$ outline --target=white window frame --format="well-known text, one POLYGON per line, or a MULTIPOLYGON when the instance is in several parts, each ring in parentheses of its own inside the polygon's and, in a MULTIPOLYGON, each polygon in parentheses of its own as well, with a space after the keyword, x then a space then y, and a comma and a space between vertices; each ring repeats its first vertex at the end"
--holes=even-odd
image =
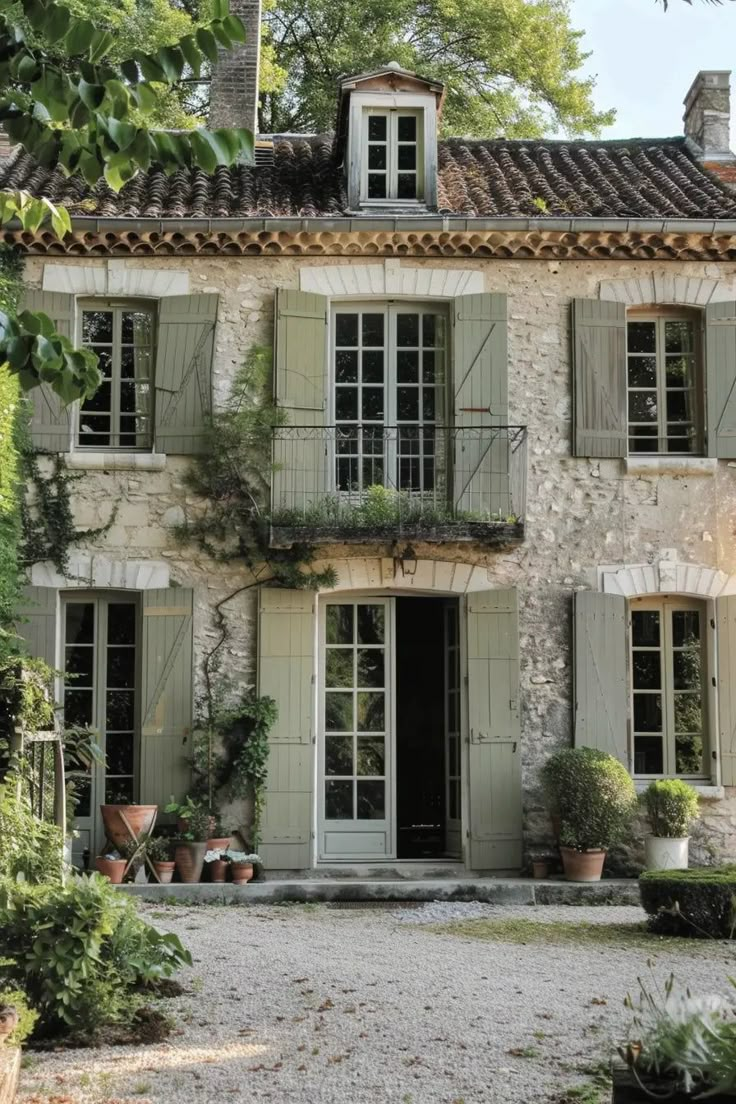
POLYGON ((397 92, 353 92, 350 98, 348 146, 347 151, 348 199, 350 207, 364 209, 396 208, 408 211, 437 207, 437 119, 436 98, 434 94, 413 94, 397 92), (367 123, 371 109, 377 112, 418 113, 417 142, 417 181, 422 193, 417 198, 400 200, 396 198, 367 199, 367 123))
POLYGON ((627 603, 627 654, 631 771, 632 777, 641 782, 664 778, 678 778, 700 786, 711 784, 713 780, 713 752, 717 747, 717 736, 713 719, 717 716, 713 694, 715 663, 713 631, 714 619, 712 603, 702 598, 679 595, 662 594, 630 598, 627 603), (703 771, 696 774, 677 774, 675 768, 675 736, 672 718, 673 687, 668 685, 667 673, 671 665, 670 613, 674 610, 696 610, 700 613, 701 685, 703 721, 703 771), (633 653, 632 612, 647 610, 660 610, 660 652, 664 657, 665 676, 660 690, 663 708, 663 773, 657 774, 636 772, 636 755, 634 715, 633 653))
POLYGON ((700 312, 686 306, 664 305, 647 309, 635 308, 627 310, 626 386, 627 402, 627 451, 629 456, 637 459, 651 457, 701 458, 705 456, 705 406, 703 324, 700 312), (666 399, 668 388, 666 383, 665 326, 666 321, 683 321, 692 323, 694 328, 694 358, 693 415, 694 448, 687 452, 670 452, 662 448, 662 443, 667 441, 667 424, 666 399), (628 401, 630 392, 641 389, 629 387, 628 366, 628 325, 637 322, 656 323, 656 383, 658 416, 657 421, 657 448, 653 450, 631 450, 632 435, 630 427, 634 424, 629 420, 628 401))
POLYGON ((362 129, 364 139, 361 154, 361 202, 369 203, 414 204, 423 202, 424 192, 423 135, 423 110, 415 108, 410 109, 367 107, 364 111, 364 116, 362 129), (399 138, 399 119, 412 116, 416 121, 416 134, 414 143, 402 143, 399 138), (398 198, 398 177, 400 173, 412 173, 415 178, 415 196, 404 199, 398 198), (403 144, 414 145, 416 153, 414 170, 403 170, 399 168, 399 147, 403 144), (372 145, 382 145, 386 147, 386 170, 370 169, 369 164, 369 152, 372 145), (369 197, 369 175, 384 174, 386 178, 386 196, 376 199, 369 197), (371 140, 369 134, 370 118, 386 118, 386 142, 376 142, 371 140))

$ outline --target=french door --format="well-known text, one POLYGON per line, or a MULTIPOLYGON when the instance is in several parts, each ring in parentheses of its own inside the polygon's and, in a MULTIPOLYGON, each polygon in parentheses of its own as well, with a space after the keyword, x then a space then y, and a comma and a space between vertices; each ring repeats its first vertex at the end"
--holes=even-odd
POLYGON ((444 693, 445 711, 445 850, 448 855, 459 855, 462 850, 461 817, 461 757, 462 753, 461 720, 462 701, 461 660, 459 610, 457 600, 444 604, 444 661, 445 683, 444 693))
POLYGON ((77 845, 80 853, 87 847, 93 852, 104 843, 99 807, 100 803, 127 803, 135 800, 137 714, 138 710, 138 613, 136 600, 119 596, 79 597, 75 595, 65 600, 63 607, 64 644, 62 705, 65 725, 94 729, 96 741, 105 752, 106 764, 93 766, 86 780, 78 788, 79 799, 75 812, 75 823, 78 833, 77 845))

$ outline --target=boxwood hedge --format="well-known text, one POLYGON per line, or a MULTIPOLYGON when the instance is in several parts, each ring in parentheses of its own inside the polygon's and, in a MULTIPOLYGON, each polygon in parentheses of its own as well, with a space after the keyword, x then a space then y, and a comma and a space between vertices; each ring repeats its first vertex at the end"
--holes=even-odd
POLYGON ((736 864, 716 867, 669 871, 647 871, 640 876, 639 883, 642 905, 648 914, 650 930, 662 934, 704 938, 732 939, 736 937, 736 864))

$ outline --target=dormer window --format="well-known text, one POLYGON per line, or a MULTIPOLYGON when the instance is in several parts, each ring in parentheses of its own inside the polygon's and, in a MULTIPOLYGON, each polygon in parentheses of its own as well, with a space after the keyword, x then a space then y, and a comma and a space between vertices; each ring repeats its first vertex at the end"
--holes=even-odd
POLYGON ((361 187, 361 200, 375 200, 423 201, 423 112, 419 109, 406 110, 396 109, 366 108, 363 131, 365 136, 365 146, 361 187))
POLYGON ((349 207, 356 212, 395 211, 409 214, 435 208, 437 201, 437 127, 444 86, 403 70, 393 62, 382 69, 344 79, 341 83, 337 147, 345 168, 349 207))

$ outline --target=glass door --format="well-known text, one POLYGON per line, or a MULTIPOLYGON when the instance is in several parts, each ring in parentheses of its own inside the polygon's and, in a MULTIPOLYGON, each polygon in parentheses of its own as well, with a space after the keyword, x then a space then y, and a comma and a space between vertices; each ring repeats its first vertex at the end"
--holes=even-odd
POLYGON ((445 696, 445 808, 446 812, 445 847, 448 855, 460 855, 462 848, 461 825, 461 758, 462 750, 461 727, 461 698, 459 608, 457 601, 446 603, 444 610, 445 696))
POLYGON ((321 673, 320 702, 321 732, 319 824, 319 859, 383 859, 395 855, 394 824, 394 764, 392 675, 393 655, 393 603, 392 599, 329 600, 323 608, 321 622, 321 673))

